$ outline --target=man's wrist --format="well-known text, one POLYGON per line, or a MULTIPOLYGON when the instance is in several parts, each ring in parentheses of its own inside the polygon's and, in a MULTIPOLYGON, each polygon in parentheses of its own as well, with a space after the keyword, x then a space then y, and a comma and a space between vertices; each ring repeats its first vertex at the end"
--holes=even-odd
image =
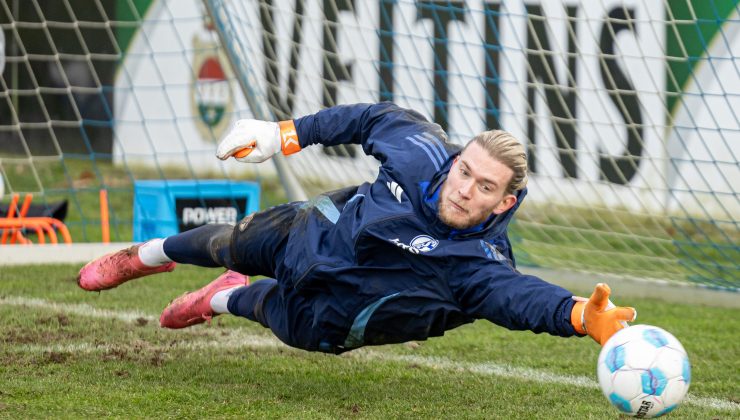
POLYGON ((301 149, 295 125, 293 120, 279 121, 279 126, 281 146, 281 150, 284 156, 299 152, 301 149))
POLYGON ((578 301, 573 305, 571 312, 571 323, 578 334, 588 334, 585 327, 584 316, 586 302, 578 301))

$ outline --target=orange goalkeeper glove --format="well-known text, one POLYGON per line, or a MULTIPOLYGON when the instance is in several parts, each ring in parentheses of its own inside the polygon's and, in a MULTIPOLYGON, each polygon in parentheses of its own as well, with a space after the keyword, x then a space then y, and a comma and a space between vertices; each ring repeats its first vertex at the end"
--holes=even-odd
POLYGON ((577 301, 573 307, 571 314, 571 322, 577 332, 581 334, 587 334, 593 338, 598 343, 603 346, 614 333, 627 326, 627 321, 635 321, 637 314, 635 309, 631 307, 617 307, 609 300, 610 290, 609 286, 603 282, 596 285, 593 293, 589 299, 579 298, 574 297, 577 301))

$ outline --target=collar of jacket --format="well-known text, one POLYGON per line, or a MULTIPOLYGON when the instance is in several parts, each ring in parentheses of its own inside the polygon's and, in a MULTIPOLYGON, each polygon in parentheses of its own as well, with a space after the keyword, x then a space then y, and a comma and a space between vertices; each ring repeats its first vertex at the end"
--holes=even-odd
POLYGON ((513 207, 505 212, 498 215, 493 215, 487 220, 481 224, 464 230, 453 229, 442 222, 438 216, 438 201, 441 188, 446 180, 456 154, 450 157, 430 181, 424 181, 419 183, 422 193, 422 213, 427 224, 433 234, 453 240, 459 239, 484 238, 491 239, 504 233, 514 214, 521 204, 527 193, 527 187, 516 192, 517 201, 513 207))

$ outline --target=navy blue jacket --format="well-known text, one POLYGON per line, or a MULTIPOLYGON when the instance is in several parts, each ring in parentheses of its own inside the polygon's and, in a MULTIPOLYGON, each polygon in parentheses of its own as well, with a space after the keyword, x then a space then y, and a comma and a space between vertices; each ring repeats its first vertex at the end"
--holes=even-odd
POLYGON ((395 343, 443 335, 445 331, 480 318, 513 330, 527 330, 571 337, 575 332, 570 322, 573 293, 533 276, 523 275, 516 270, 506 227, 527 191, 519 191, 517 206, 478 227, 461 232, 446 226, 437 218, 437 201, 440 188, 460 147, 447 143, 447 136, 438 125, 430 122, 418 113, 389 103, 337 106, 294 120, 301 148, 313 145, 360 144, 365 152, 382 162, 375 182, 321 195, 306 203, 294 222, 286 248, 285 259, 276 272, 279 282, 288 289, 315 296, 314 325, 322 336, 322 345, 341 350, 365 345, 395 343))

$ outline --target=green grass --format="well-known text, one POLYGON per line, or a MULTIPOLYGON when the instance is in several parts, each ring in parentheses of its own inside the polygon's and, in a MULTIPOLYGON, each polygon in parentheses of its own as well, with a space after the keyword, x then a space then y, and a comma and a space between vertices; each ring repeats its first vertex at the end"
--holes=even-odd
MULTIPOLYGON (((274 344, 271 334, 253 322, 230 316, 219 317, 211 324, 178 331, 161 330, 155 323, 162 308, 174 297, 207 283, 220 271, 181 266, 174 272, 128 283, 116 289, 100 293, 83 292, 74 283, 78 265, 4 267, 0 275, 0 387, 0 418, 82 418, 105 417, 136 418, 393 418, 620 418, 595 385, 595 362, 600 348, 589 339, 568 339, 505 330, 483 320, 451 331, 446 336, 419 343, 377 347, 335 356, 306 352, 274 344), (589 379, 594 386, 582 387, 522 379, 517 376, 475 373, 470 368, 483 365, 589 379), (109 311, 119 317, 91 316, 92 308, 109 311), (129 320, 122 320, 122 313, 135 313, 129 320)), ((739 418, 740 396, 736 375, 740 370, 740 310, 695 306, 639 299, 624 302, 616 297, 618 303, 638 307, 641 323, 661 326, 680 338, 692 360, 691 399, 666 418, 739 418), (707 408, 708 398, 734 405, 735 409, 707 408)), ((582 295, 589 291, 573 290, 582 295)))

